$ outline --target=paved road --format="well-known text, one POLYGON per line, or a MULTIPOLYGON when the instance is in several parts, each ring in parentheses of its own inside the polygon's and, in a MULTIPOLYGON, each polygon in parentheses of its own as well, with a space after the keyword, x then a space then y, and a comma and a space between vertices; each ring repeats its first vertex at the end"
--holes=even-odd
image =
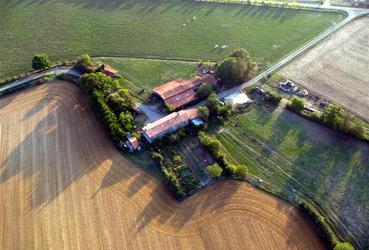
POLYGON ((7 84, 1 87, 0 88, 0 93, 1 93, 10 89, 15 88, 21 85, 32 82, 33 81, 42 78, 46 76, 62 74, 64 73, 73 76, 79 77, 81 74, 77 71, 69 67, 60 67, 62 68, 57 68, 39 73, 31 75, 26 77, 7 84))
MULTIPOLYGON (((337 10, 342 11, 347 13, 347 17, 339 23, 335 24, 332 23, 331 27, 320 34, 307 43, 290 54, 269 68, 265 71, 261 73, 251 80, 240 85, 227 90, 220 93, 218 95, 219 98, 223 98, 229 95, 242 90, 255 84, 268 75, 275 72, 281 68, 285 65, 293 60, 306 51, 314 46, 321 41, 326 38, 349 22, 358 17, 364 15, 369 15, 369 9, 354 8, 337 6, 331 6, 328 0, 324 5, 299 4, 305 7, 309 7, 319 9, 333 10, 337 10)), ((194 106, 201 106, 205 105, 205 102, 202 102, 194 106)))

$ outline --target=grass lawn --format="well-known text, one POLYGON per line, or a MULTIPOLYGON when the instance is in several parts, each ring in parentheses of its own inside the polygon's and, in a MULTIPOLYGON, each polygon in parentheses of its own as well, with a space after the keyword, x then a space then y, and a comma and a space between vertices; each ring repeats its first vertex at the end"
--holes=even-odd
POLYGON ((150 93, 152 88, 172 80, 179 78, 190 78, 194 76, 196 72, 196 64, 188 62, 167 61, 159 60, 133 59, 120 58, 113 58, 109 59, 98 59, 98 61, 108 64, 116 68, 123 77, 128 80, 122 83, 123 87, 128 89, 137 97, 143 101, 146 100, 150 93), (145 94, 140 94, 143 88, 145 89, 145 94))
POLYGON ((61 60, 76 57, 83 53, 98 55, 127 54, 133 56, 145 56, 145 55, 191 59, 219 59, 240 47, 247 49, 259 63, 273 62, 313 37, 318 33, 330 26, 332 21, 338 22, 344 14, 277 8, 259 7, 236 4, 209 3, 186 0, 84 0, 62 1, 24 0, 0 0, 0 78, 13 75, 30 69, 31 59, 35 53, 46 52, 52 60, 61 60), (225 49, 214 49, 215 44, 229 46, 225 49), (197 20, 186 23, 195 16, 197 20))
POLYGON ((256 105, 250 111, 234 118, 234 122, 239 122, 238 126, 229 122, 216 136, 222 143, 227 153, 232 161, 248 165, 251 173, 273 186, 275 193, 289 200, 294 200, 296 194, 300 192, 315 199, 328 211, 337 214, 339 220, 343 221, 359 240, 363 241, 367 235, 364 233, 369 226, 369 185, 367 180, 369 176, 369 145, 343 135, 302 118, 282 108, 275 109, 261 105, 256 105))

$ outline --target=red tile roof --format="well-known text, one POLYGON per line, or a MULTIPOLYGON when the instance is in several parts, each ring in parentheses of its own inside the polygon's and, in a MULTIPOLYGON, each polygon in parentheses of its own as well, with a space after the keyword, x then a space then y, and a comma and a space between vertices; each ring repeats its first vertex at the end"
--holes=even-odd
POLYGON ((216 80, 213 75, 206 75, 201 77, 196 77, 188 80, 180 79, 175 80, 162 85, 157 87, 153 89, 153 92, 161 97, 165 103, 171 105, 172 108, 176 109, 197 99, 195 90, 194 89, 203 83, 207 82, 214 85, 216 84, 216 80))
POLYGON ((198 110, 196 109, 190 109, 188 110, 182 110, 178 112, 174 112, 150 124, 146 125, 143 129, 147 135, 147 136, 151 137, 155 137, 159 134, 164 133, 170 129, 170 128, 175 127, 190 121, 191 120, 198 118, 198 110))
POLYGON ((128 138, 129 141, 132 146, 133 150, 137 150, 135 149, 139 148, 139 143, 136 137, 132 137, 128 138))
POLYGON ((114 75, 118 73, 118 71, 114 69, 107 65, 105 65, 103 71, 104 73, 110 75, 114 75))

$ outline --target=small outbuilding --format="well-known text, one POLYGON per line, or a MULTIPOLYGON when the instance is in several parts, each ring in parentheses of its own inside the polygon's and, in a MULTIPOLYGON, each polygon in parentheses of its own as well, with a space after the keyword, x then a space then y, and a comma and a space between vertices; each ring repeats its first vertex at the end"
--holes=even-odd
POLYGON ((246 107, 253 102, 244 92, 237 92, 228 96, 224 98, 225 103, 230 103, 233 107, 238 108, 244 108, 246 107))
POLYGON ((127 147, 130 152, 138 151, 142 150, 141 149, 139 142, 137 138, 133 136, 130 136, 126 142, 127 143, 125 143, 127 147))
POLYGON ((107 65, 103 65, 102 68, 102 72, 106 75, 110 77, 114 77, 118 75, 118 71, 107 65))

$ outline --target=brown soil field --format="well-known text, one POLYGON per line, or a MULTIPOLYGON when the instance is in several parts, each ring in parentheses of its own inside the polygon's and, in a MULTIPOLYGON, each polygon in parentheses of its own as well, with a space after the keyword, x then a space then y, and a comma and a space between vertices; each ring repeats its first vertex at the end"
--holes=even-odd
POLYGON ((203 191, 180 203, 174 200, 163 185, 155 178, 142 171, 118 152, 101 127, 83 94, 72 84, 55 81, 8 96, 0 99, 0 212, 1 219, 0 236, 0 249, 7 249, 315 249, 325 249, 325 246, 310 223, 298 209, 283 201, 245 183, 230 181, 219 183, 203 191))
POLYGON ((292 80, 316 93, 349 109, 369 122, 369 28, 369 18, 365 17, 352 22, 337 32, 314 48, 310 50, 298 59, 285 67, 282 71, 292 80))

